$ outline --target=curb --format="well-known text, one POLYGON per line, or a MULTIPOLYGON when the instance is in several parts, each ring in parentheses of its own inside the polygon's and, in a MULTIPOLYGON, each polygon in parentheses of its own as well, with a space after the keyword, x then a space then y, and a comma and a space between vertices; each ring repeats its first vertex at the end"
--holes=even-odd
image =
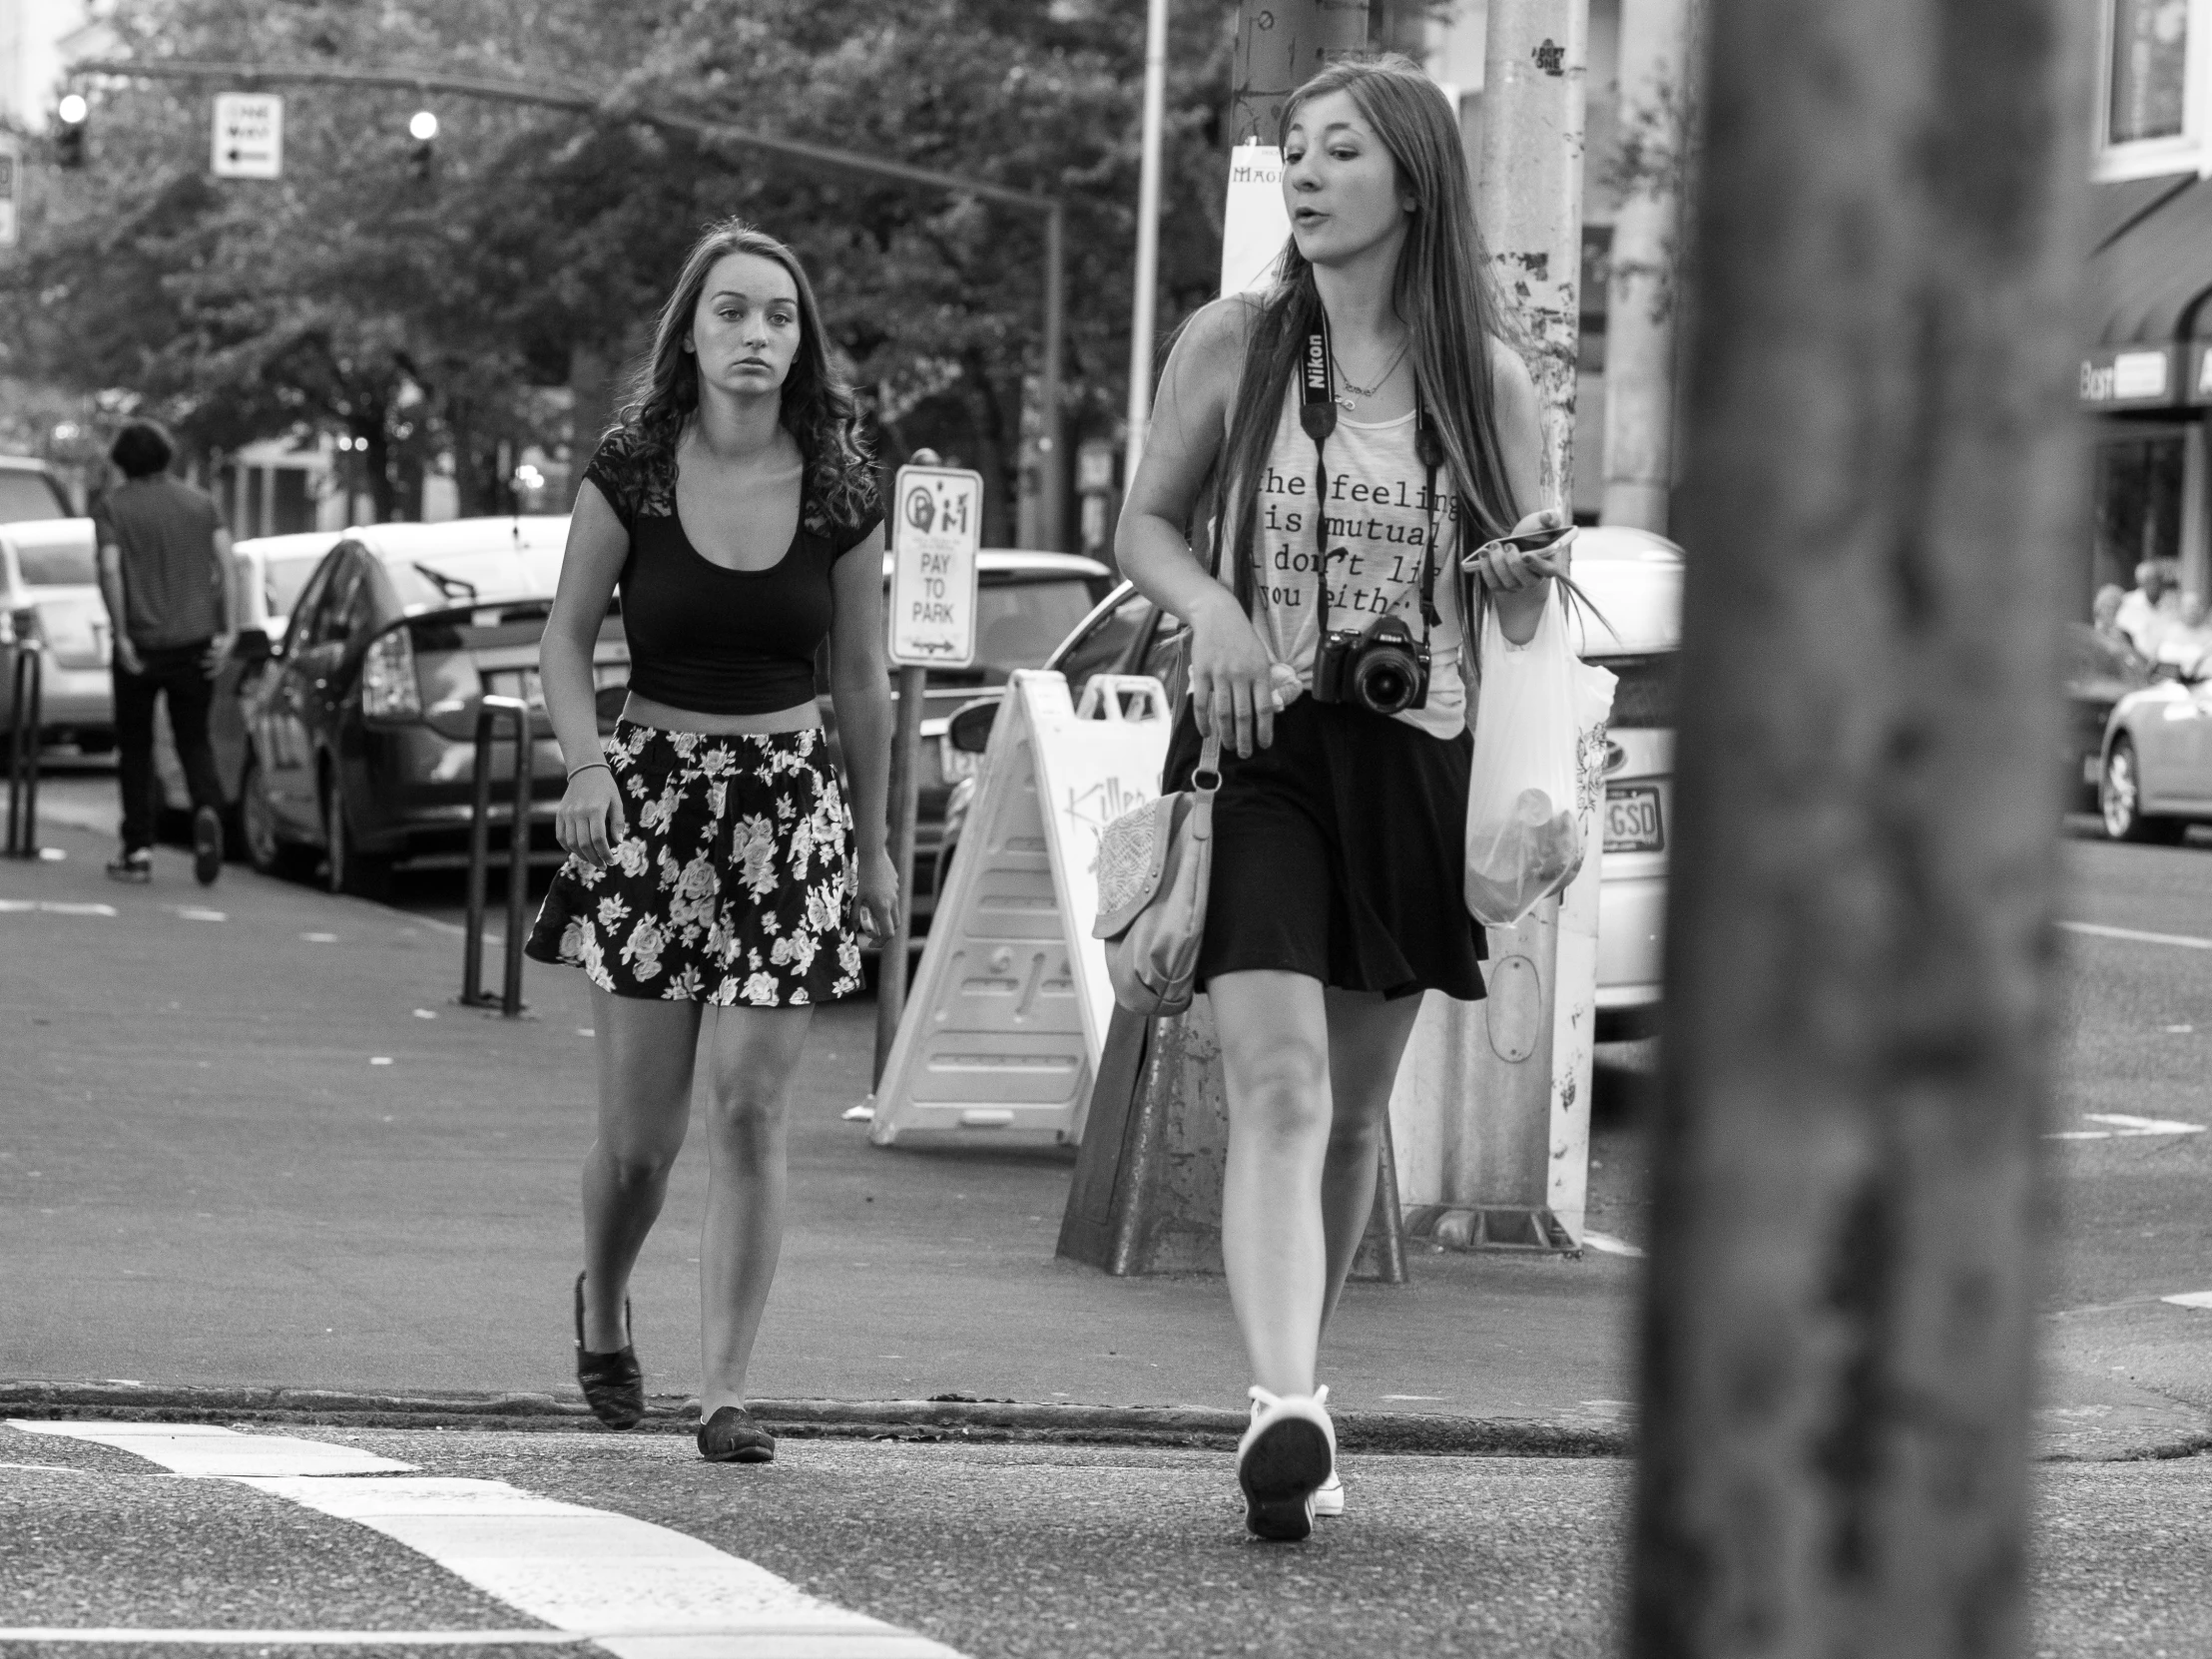
MULTIPOLYGON (((244 1422, 365 1428, 601 1431, 579 1397, 530 1392, 391 1394, 323 1389, 0 1382, 0 1415, 32 1419, 89 1416, 131 1420, 244 1422)), ((951 1396, 919 1401, 754 1400, 754 1416, 789 1437, 893 1438, 920 1441, 1019 1442, 1233 1449, 1249 1419, 1242 1411, 1193 1406, 1143 1407, 1030 1403, 951 1396)), ((1356 1411, 1336 1415, 1339 1443, 1348 1451, 1372 1453, 1561 1457, 1623 1457, 1631 1451, 1631 1433, 1620 1424, 1356 1411)), ((639 1430, 690 1433, 697 1424, 696 1399, 658 1395, 639 1430)))

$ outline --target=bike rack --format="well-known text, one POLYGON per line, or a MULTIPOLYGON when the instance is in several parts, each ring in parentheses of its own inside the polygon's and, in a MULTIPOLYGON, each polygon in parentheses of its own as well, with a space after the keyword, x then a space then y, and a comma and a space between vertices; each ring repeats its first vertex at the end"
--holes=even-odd
POLYGON ((469 854, 462 1005, 477 1007, 498 1006, 503 1017, 518 1018, 524 1007, 521 994, 526 920, 531 789, 534 775, 531 713, 527 703, 510 697, 483 696, 475 725, 473 769, 473 808, 469 854), (491 809, 490 748, 500 721, 512 720, 516 751, 510 832, 503 989, 497 997, 483 990, 482 962, 491 809))
POLYGON ((43 655, 36 643, 15 642, 11 666, 12 716, 9 743, 9 776, 5 854, 19 859, 40 857, 37 828, 37 797, 39 778, 39 737, 43 712, 43 655))

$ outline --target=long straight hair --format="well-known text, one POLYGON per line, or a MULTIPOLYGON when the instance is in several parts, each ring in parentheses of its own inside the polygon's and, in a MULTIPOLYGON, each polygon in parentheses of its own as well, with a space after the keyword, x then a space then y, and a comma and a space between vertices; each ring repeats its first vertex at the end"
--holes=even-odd
POLYGON ((631 379, 614 429, 632 432, 649 450, 671 454, 699 404, 697 353, 683 349, 707 280, 717 263, 733 254, 750 254, 776 262, 792 276, 802 323, 799 346, 782 388, 780 422, 801 447, 809 488, 829 516, 843 524, 855 524, 874 499, 874 468, 861 434, 855 397, 831 364, 819 305, 804 267, 792 248, 735 216, 710 225, 689 252, 673 289, 659 312, 652 351, 631 379))
MULTIPOLYGON (((1460 548, 1507 532, 1516 517, 1494 415, 1489 341, 1507 336, 1510 324, 1494 284, 1474 216, 1470 180, 1457 124, 1442 91, 1407 58, 1394 55, 1338 60, 1298 88, 1284 108, 1277 142, 1283 144, 1303 105, 1334 92, 1346 91, 1395 163, 1399 188, 1416 202, 1394 276, 1392 305, 1410 329, 1409 351, 1419 391, 1442 446, 1449 482, 1461 501, 1460 548)), ((1239 595, 1250 592, 1259 484, 1293 372, 1324 310, 1312 270, 1293 238, 1287 245, 1250 334, 1218 487, 1234 496, 1220 521, 1231 529, 1226 545, 1236 559, 1239 595)))

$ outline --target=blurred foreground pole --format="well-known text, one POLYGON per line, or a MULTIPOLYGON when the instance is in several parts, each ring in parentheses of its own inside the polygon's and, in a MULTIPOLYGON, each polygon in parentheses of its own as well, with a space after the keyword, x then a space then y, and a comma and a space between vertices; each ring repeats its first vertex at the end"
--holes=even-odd
POLYGON ((1957 1659, 2018 1653, 2035 1256, 2058 747, 2053 601, 2085 528, 2071 397, 2089 45, 2072 0, 1713 0, 1696 274, 1697 338, 1680 538, 1690 550, 1667 982, 1670 1006, 1646 1329, 1631 1650, 1644 1659, 1817 1655, 1824 1659, 1957 1659))

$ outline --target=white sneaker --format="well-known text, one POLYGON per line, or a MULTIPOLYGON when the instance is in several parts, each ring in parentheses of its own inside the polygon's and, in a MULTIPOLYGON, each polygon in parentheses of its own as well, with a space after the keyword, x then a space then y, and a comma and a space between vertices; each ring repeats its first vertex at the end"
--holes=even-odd
POLYGON ((1247 1500, 1247 1527, 1255 1536, 1276 1541, 1299 1541, 1310 1535, 1316 1510, 1316 1494, 1334 1475, 1335 1432, 1326 1407, 1328 1390, 1325 1385, 1310 1395, 1275 1395, 1255 1384, 1250 1390, 1254 1413, 1238 1449, 1238 1477, 1247 1500))
POLYGON ((1318 1518, 1331 1518, 1343 1516, 1345 1508, 1344 1486, 1338 1473, 1333 1466, 1329 1478, 1313 1494, 1313 1513, 1318 1518))

